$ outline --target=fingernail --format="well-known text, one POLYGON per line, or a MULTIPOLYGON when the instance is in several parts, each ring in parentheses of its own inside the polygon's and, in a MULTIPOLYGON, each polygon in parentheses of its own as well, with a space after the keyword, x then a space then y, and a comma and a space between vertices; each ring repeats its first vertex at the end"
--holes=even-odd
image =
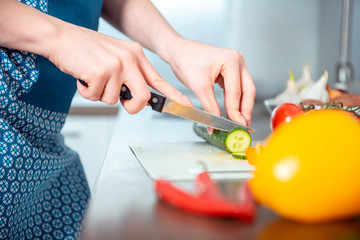
POLYGON ((247 127, 247 120, 242 116, 244 115, 240 115, 241 123, 242 125, 246 125, 247 127))
POLYGON ((248 121, 247 124, 248 127, 251 127, 251 121, 248 121))
POLYGON ((182 98, 185 105, 185 106, 192 107, 193 107, 193 105, 191 101, 187 96, 183 95, 182 98))
POLYGON ((214 130, 213 128, 209 127, 207 127, 207 131, 209 135, 212 135, 214 130))

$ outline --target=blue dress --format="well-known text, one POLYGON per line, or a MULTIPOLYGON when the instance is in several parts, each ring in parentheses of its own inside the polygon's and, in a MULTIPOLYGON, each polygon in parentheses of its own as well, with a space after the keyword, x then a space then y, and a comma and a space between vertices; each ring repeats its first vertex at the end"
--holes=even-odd
MULTIPOLYGON (((35 54, 0 47, 0 239, 77 239, 80 235, 83 218, 90 194, 84 172, 77 153, 66 146, 60 132, 64 124, 74 94, 76 90, 76 79, 62 72, 48 60, 35 54)), ((75 24, 96 30, 103 0, 20 0, 25 4, 29 5, 45 13, 75 24)))

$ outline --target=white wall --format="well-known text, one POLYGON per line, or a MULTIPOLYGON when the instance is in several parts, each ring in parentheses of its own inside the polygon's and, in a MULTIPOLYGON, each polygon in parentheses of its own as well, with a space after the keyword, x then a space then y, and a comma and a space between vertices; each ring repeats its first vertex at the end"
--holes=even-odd
MULTIPOLYGON (((340 44, 341 10, 341 0, 170 0, 154 0, 152 1, 175 29, 183 36, 215 45, 237 49, 244 53, 247 65, 254 79, 258 91, 257 100, 273 96, 284 89, 288 75, 288 70, 293 70, 295 77, 300 77, 303 65, 308 62, 312 67, 312 75, 314 79, 318 78, 324 70, 328 70, 331 84, 335 78, 335 67, 339 58, 340 44)), ((355 77, 360 83, 360 0, 354 0, 353 28, 351 61, 355 69, 355 77)), ((157 70, 162 76, 182 91, 186 91, 184 87, 178 82, 168 66, 163 61, 153 54, 147 51, 146 54, 157 70)), ((124 37, 110 27, 102 20, 100 26, 100 31, 119 37, 124 37)))
POLYGON ((303 65, 308 62, 311 64, 314 77, 318 76, 318 56, 317 52, 318 46, 319 16, 319 1, 315 0, 290 1, 286 0, 257 0, 253 1, 243 0, 234 0, 229 1, 228 10, 231 13, 227 21, 229 22, 231 27, 228 33, 229 46, 243 52, 249 69, 253 77, 258 90, 258 97, 262 98, 273 96, 284 89, 289 75, 288 71, 293 70, 295 77, 300 77, 303 65))

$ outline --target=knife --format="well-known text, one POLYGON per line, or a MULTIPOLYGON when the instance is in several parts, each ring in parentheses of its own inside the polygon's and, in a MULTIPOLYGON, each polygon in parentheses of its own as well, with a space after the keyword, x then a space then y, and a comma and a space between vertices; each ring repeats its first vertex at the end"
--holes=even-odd
MULTIPOLYGON (((151 97, 148 102, 153 110, 162 113, 166 113, 170 114, 190 120, 198 123, 203 124, 209 127, 224 131, 229 131, 236 127, 240 127, 245 129, 251 132, 255 132, 255 129, 249 127, 221 117, 215 115, 196 108, 188 107, 179 104, 163 96, 153 92, 149 92, 151 93, 151 97)), ((124 84, 121 89, 120 97, 126 99, 131 99, 132 97, 131 93, 128 87, 124 84)), ((78 80, 82 85, 87 86, 87 84, 85 81, 78 79, 78 80)))
MULTIPOLYGON (((188 107, 184 106, 173 101, 163 96, 153 92, 149 92, 151 93, 151 97, 148 102, 153 110, 162 113, 166 113, 170 114, 190 120, 195 122, 203 124, 212 128, 218 129, 224 131, 229 131, 233 128, 238 127, 244 128, 250 132, 255 132, 255 129, 240 124, 235 122, 215 115, 196 108, 188 107)), ((131 99, 132 97, 131 93, 129 89, 126 85, 123 85, 121 89, 120 96, 125 99, 131 99)))

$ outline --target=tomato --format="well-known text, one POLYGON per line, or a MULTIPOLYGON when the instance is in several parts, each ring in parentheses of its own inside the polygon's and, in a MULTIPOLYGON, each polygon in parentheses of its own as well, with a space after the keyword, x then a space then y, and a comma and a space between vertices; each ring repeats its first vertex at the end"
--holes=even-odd
POLYGON ((279 105, 272 111, 271 118, 271 129, 274 131, 277 127, 279 125, 282 123, 286 122, 290 122, 293 117, 295 116, 303 113, 302 109, 299 106, 292 103, 284 103, 279 105))
POLYGON ((281 126, 266 139, 266 143, 257 160, 254 176, 250 181, 250 188, 256 200, 284 217, 302 222, 317 223, 349 218, 360 215, 360 180, 359 176, 360 168, 360 150, 359 146, 360 134, 360 124, 353 118, 343 111, 333 110, 315 110, 294 118, 288 123, 281 126))

